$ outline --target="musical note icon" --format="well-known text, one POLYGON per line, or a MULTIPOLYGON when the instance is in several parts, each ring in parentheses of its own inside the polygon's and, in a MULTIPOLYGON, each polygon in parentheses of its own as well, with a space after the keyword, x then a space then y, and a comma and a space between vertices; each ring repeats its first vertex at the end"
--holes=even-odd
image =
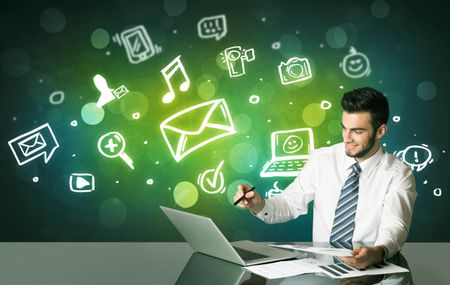
POLYGON ((179 70, 180 70, 184 78, 184 82, 180 83, 179 90, 182 92, 186 92, 188 89, 190 85, 190 80, 188 76, 180 59, 180 55, 179 55, 168 65, 163 69, 161 71, 166 81, 170 91, 166 93, 163 97, 162 102, 166 104, 172 102, 175 98, 175 93, 172 86, 171 79, 178 69, 179 70))

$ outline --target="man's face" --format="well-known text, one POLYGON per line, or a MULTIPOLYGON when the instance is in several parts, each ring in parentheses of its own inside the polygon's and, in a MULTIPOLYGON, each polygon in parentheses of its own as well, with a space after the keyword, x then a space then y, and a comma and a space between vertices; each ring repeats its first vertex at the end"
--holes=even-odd
POLYGON ((364 160, 372 155, 378 147, 378 143, 375 148, 375 143, 379 141, 376 136, 375 132, 371 124, 371 116, 369 112, 348 113, 344 111, 342 117, 342 131, 343 139, 345 146, 345 151, 348 156, 357 158, 360 161, 364 160))

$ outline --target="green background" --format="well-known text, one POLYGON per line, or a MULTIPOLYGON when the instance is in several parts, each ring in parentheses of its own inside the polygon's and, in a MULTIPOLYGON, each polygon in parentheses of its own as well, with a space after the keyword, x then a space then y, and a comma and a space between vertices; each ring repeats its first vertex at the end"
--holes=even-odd
MULTIPOLYGON (((389 130, 382 143, 390 153, 402 151, 409 146, 427 144, 434 161, 419 172, 415 171, 418 194, 409 241, 450 241, 448 179, 449 116, 448 51, 450 47, 448 5, 443 2, 393 1, 173 1, 119 1, 97 2, 64 1, 8 4, 0 11, 2 111, 0 155, 1 163, 0 217, 3 241, 182 241, 181 237, 159 209, 159 205, 182 209, 174 200, 174 188, 182 181, 195 185, 198 199, 188 211, 212 217, 230 240, 245 239, 272 241, 311 241, 312 212, 286 224, 266 225, 246 212, 232 207, 231 202, 237 184, 245 181, 253 185, 262 196, 278 181, 278 187, 283 190, 294 178, 260 178, 259 173, 271 156, 270 136, 273 131, 312 127, 316 148, 341 142, 340 99, 345 91, 364 86, 374 87, 387 95, 391 108, 389 130), (238 133, 208 144, 176 163, 163 139, 159 125, 166 118, 188 107, 222 97, 227 103, 238 133), (22 166, 18 165, 8 145, 8 141, 47 122, 50 124, 60 145, 47 165, 42 156, 22 166), (112 42, 112 36, 136 25, 144 25, 153 42, 162 48, 162 52, 138 64, 129 64, 124 48, 112 42), (103 75, 113 89, 123 84, 132 92, 106 106, 104 119, 96 125, 87 125, 81 116, 83 106, 98 99, 99 93, 92 80, 95 74, 103 75), (169 89, 160 71, 179 54, 191 82, 188 92, 177 92, 175 100, 169 104, 162 104, 162 97, 169 89), (120 158, 108 160, 97 151, 97 139, 109 131, 120 131, 127 141, 126 152, 134 161, 135 170, 131 170, 120 158), (299 84, 281 85, 277 65, 293 56, 309 58, 314 77, 299 84), (237 45, 255 50, 255 61, 245 63, 246 75, 232 79, 220 58, 225 48, 237 45), (370 59, 371 75, 356 79, 346 77, 339 65, 352 46, 370 59), (202 39, 197 35, 197 23, 202 17, 226 14, 228 33, 222 40, 202 39), (197 183, 198 174, 216 167, 222 161, 226 192, 211 195, 201 190, 197 183), (96 189, 89 193, 74 193, 69 190, 69 175, 84 172, 95 175, 96 189), (49 96, 56 91, 63 91, 66 97, 60 105, 50 105, 49 96), (107 33, 105 46, 94 46, 102 41, 92 35, 99 28, 107 33), (323 100, 329 101, 333 108, 324 111, 316 106, 323 100), (259 104, 251 104, 248 98, 254 94, 260 97, 259 104), (142 116, 137 120, 130 116, 138 111, 142 116), (391 116, 400 116, 400 122, 394 122, 391 116), (75 128, 70 124, 75 120, 79 123, 75 128), (435 195, 438 187, 442 195, 435 195)), ((186 127, 196 126, 193 120, 184 122, 186 127)))

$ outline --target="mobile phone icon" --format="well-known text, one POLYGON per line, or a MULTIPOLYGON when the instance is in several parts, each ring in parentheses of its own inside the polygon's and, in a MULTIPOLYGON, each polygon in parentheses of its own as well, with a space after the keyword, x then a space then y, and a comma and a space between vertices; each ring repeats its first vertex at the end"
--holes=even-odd
POLYGON ((135 64, 139 63, 146 60, 149 58, 162 51, 160 47, 153 44, 150 37, 147 32, 147 31, 143 25, 140 25, 124 31, 120 33, 120 38, 117 34, 113 37, 113 41, 120 45, 120 46, 124 46, 130 63, 135 64))

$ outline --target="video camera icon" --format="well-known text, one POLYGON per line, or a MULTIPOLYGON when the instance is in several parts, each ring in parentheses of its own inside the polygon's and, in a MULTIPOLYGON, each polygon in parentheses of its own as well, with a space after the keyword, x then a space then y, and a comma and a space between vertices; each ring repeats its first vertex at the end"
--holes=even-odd
POLYGON ((76 192, 80 193, 85 192, 91 192, 95 190, 95 178, 92 174, 88 173, 72 173, 70 177, 69 183, 70 189, 72 192, 76 192))
POLYGON ((47 123, 43 125, 17 137, 7 142, 8 143, 19 165, 23 165, 33 160, 42 155, 44 156, 45 163, 49 163, 48 162, 59 145, 53 132, 49 124, 47 123))
POLYGON ((253 48, 249 49, 244 49, 240 46, 234 46, 228 48, 224 50, 225 55, 223 60, 226 62, 230 77, 237 77, 241 76, 245 74, 245 62, 250 62, 255 60, 255 52, 253 48))

